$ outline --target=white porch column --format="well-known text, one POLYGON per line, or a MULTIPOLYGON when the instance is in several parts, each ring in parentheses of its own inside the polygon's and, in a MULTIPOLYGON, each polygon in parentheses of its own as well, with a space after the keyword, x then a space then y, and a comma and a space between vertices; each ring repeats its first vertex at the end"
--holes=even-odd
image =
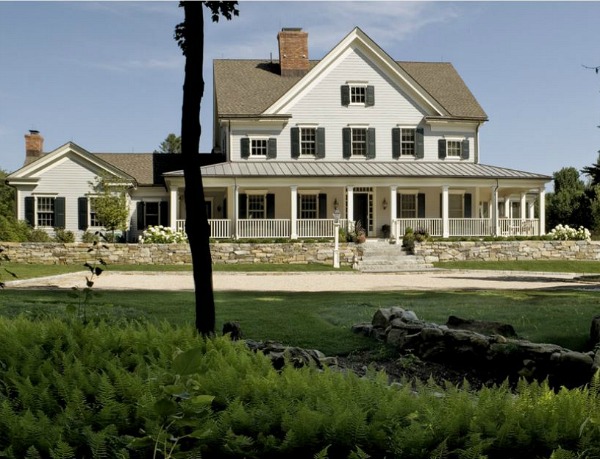
POLYGON ((177 229, 177 221, 176 223, 178 212, 178 187, 171 187, 169 194, 169 223, 171 228, 175 230, 177 229))
POLYGON ((499 220, 498 197, 498 186, 492 186, 491 190, 492 202, 491 210, 492 222, 491 228, 492 232, 492 236, 498 236, 500 232, 499 229, 499 220))
POLYGON ((449 192, 448 194, 449 188, 447 184, 442 187, 442 237, 447 239, 450 235, 449 222, 449 192))
POLYGON ((397 216, 397 186, 390 186, 390 239, 395 238, 397 244, 399 240, 399 235, 397 234, 396 227, 396 223, 395 223, 397 216))
POLYGON ((235 240, 239 238, 238 226, 239 210, 239 186, 235 185, 233 188, 233 214, 231 217, 233 234, 232 235, 235 240))
POLYGON ((535 210, 534 201, 530 200, 527 204, 528 208, 528 218, 532 220, 535 218, 535 210))
POLYGON ((545 231, 545 223, 546 225, 545 218, 545 188, 541 187, 539 191, 539 226, 540 224, 539 230, 539 234, 542 235, 546 234, 545 231))
POLYGON ((297 228, 297 215, 298 211, 297 206, 298 199, 297 186, 295 185, 290 186, 291 196, 291 204, 290 202, 291 213, 290 217, 291 223, 291 232, 290 239, 298 239, 297 228))
POLYGON ((506 197, 504 201, 504 217, 509 218, 509 219, 512 218, 512 207, 510 197, 506 197))
POLYGON ((349 227, 352 221, 354 221, 353 208, 353 186, 348 186, 346 187, 347 197, 347 204, 346 217, 349 223, 349 227))
POLYGON ((525 221, 526 217, 526 199, 527 195, 524 191, 520 196, 520 219, 525 221))

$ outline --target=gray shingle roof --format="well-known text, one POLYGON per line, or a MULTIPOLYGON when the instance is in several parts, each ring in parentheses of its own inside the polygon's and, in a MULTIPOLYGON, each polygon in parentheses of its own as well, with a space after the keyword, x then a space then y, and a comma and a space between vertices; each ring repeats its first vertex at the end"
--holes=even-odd
MULTIPOLYGON (((217 108, 220 116, 240 116, 259 115, 291 89, 302 77, 282 77, 279 73, 279 64, 271 61, 257 60, 241 60, 215 60, 213 69, 217 108)), ((442 62, 396 62, 412 78, 452 116, 459 118, 472 118, 487 120, 486 114, 451 64, 442 62)), ((312 69, 319 61, 310 61, 312 69)))
MULTIPOLYGON (((202 176, 207 177, 399 177, 460 178, 511 179, 537 179, 547 181, 552 178, 545 175, 486 165, 458 162, 334 162, 316 161, 312 162, 302 161, 263 161, 257 162, 221 163, 202 167, 202 176)), ((165 174, 169 176, 183 175, 181 170, 165 174)))
MULTIPOLYGON (((142 186, 164 183, 163 174, 167 172, 180 170, 183 166, 181 154, 147 153, 93 153, 93 155, 126 173, 136 179, 137 183, 142 186)), ((224 156, 216 154, 200 154, 200 164, 205 165, 223 161, 224 156)))

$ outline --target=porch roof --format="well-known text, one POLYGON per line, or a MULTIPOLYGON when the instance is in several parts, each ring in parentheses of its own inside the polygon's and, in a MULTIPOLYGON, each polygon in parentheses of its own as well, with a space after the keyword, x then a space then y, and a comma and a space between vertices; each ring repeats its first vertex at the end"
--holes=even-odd
MULTIPOLYGON (((551 177, 545 175, 499 167, 479 164, 458 162, 374 162, 369 161, 359 162, 346 161, 342 162, 310 161, 250 161, 246 162, 228 162, 205 166, 201 167, 202 175, 206 177, 351 177, 412 177, 441 178, 518 179, 535 179, 543 181, 550 181, 551 177)), ((182 176, 184 171, 176 171, 163 174, 168 177, 182 176)))

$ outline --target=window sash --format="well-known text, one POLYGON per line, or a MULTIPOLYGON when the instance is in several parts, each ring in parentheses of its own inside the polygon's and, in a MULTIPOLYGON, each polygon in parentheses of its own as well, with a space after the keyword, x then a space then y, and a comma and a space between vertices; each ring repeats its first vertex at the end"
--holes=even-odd
POLYGON ((158 226, 160 223, 160 207, 158 202, 145 202, 145 227, 152 226, 158 226))
POLYGON ((316 156, 316 128, 300 128, 300 154, 305 155, 316 156))
POLYGON ((416 195, 412 194, 399 194, 399 202, 400 218, 417 218, 417 199, 416 195))
POLYGON ((249 219, 264 219, 266 214, 265 195, 248 195, 247 204, 247 215, 249 219))
POLYGON ((55 198, 47 197, 37 197, 37 226, 44 227, 54 227, 55 217, 55 198))
POLYGON ((300 195, 300 219, 316 219, 318 216, 318 195, 300 195))
POLYGON ((366 90, 367 92, 366 86, 362 86, 350 85, 350 103, 355 104, 366 104, 366 90))
POLYGON ((352 156, 366 156, 367 152, 367 128, 352 128, 351 136, 352 152, 352 156))
POLYGON ((251 142, 250 155, 253 156, 266 156, 267 154, 268 143, 267 139, 252 139, 251 142))
POLYGON ((455 140, 448 140, 447 143, 447 156, 450 157, 460 157, 461 155, 461 141, 455 140))
POLYGON ((401 131, 401 156, 415 156, 416 152, 416 129, 406 129, 402 128, 401 131))
POLYGON ((89 198, 89 204, 88 208, 89 210, 89 214, 88 219, 90 228, 91 227, 100 227, 102 226, 100 222, 97 217, 96 212, 94 207, 96 198, 89 198))
POLYGON ((449 194, 449 199, 448 203, 449 209, 449 218, 464 218, 463 199, 463 195, 459 194, 449 194))

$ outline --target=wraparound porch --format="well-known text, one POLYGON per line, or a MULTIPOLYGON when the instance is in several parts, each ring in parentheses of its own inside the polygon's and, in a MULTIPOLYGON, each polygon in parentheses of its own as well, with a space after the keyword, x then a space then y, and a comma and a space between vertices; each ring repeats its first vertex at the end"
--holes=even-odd
MULTIPOLYGON (((492 218, 452 218, 447 220, 449 237, 482 237, 494 235, 503 236, 535 236, 540 235, 540 220, 535 218, 500 218, 497 222, 497 228, 492 218)), ((288 239, 292 237, 292 219, 239 219, 235 221, 228 219, 209 219, 211 230, 211 239, 247 238, 258 239, 288 239)), ((407 228, 412 228, 416 230, 424 230, 434 237, 444 237, 444 221, 440 218, 410 218, 408 219, 394 219, 390 228, 390 238, 399 241, 407 228)), ((295 220, 296 228, 295 234, 299 238, 334 238, 334 219, 295 220)), ((185 227, 185 220, 176 220, 176 229, 184 231, 185 227)), ((348 219, 339 219, 340 228, 348 229, 348 219)))

